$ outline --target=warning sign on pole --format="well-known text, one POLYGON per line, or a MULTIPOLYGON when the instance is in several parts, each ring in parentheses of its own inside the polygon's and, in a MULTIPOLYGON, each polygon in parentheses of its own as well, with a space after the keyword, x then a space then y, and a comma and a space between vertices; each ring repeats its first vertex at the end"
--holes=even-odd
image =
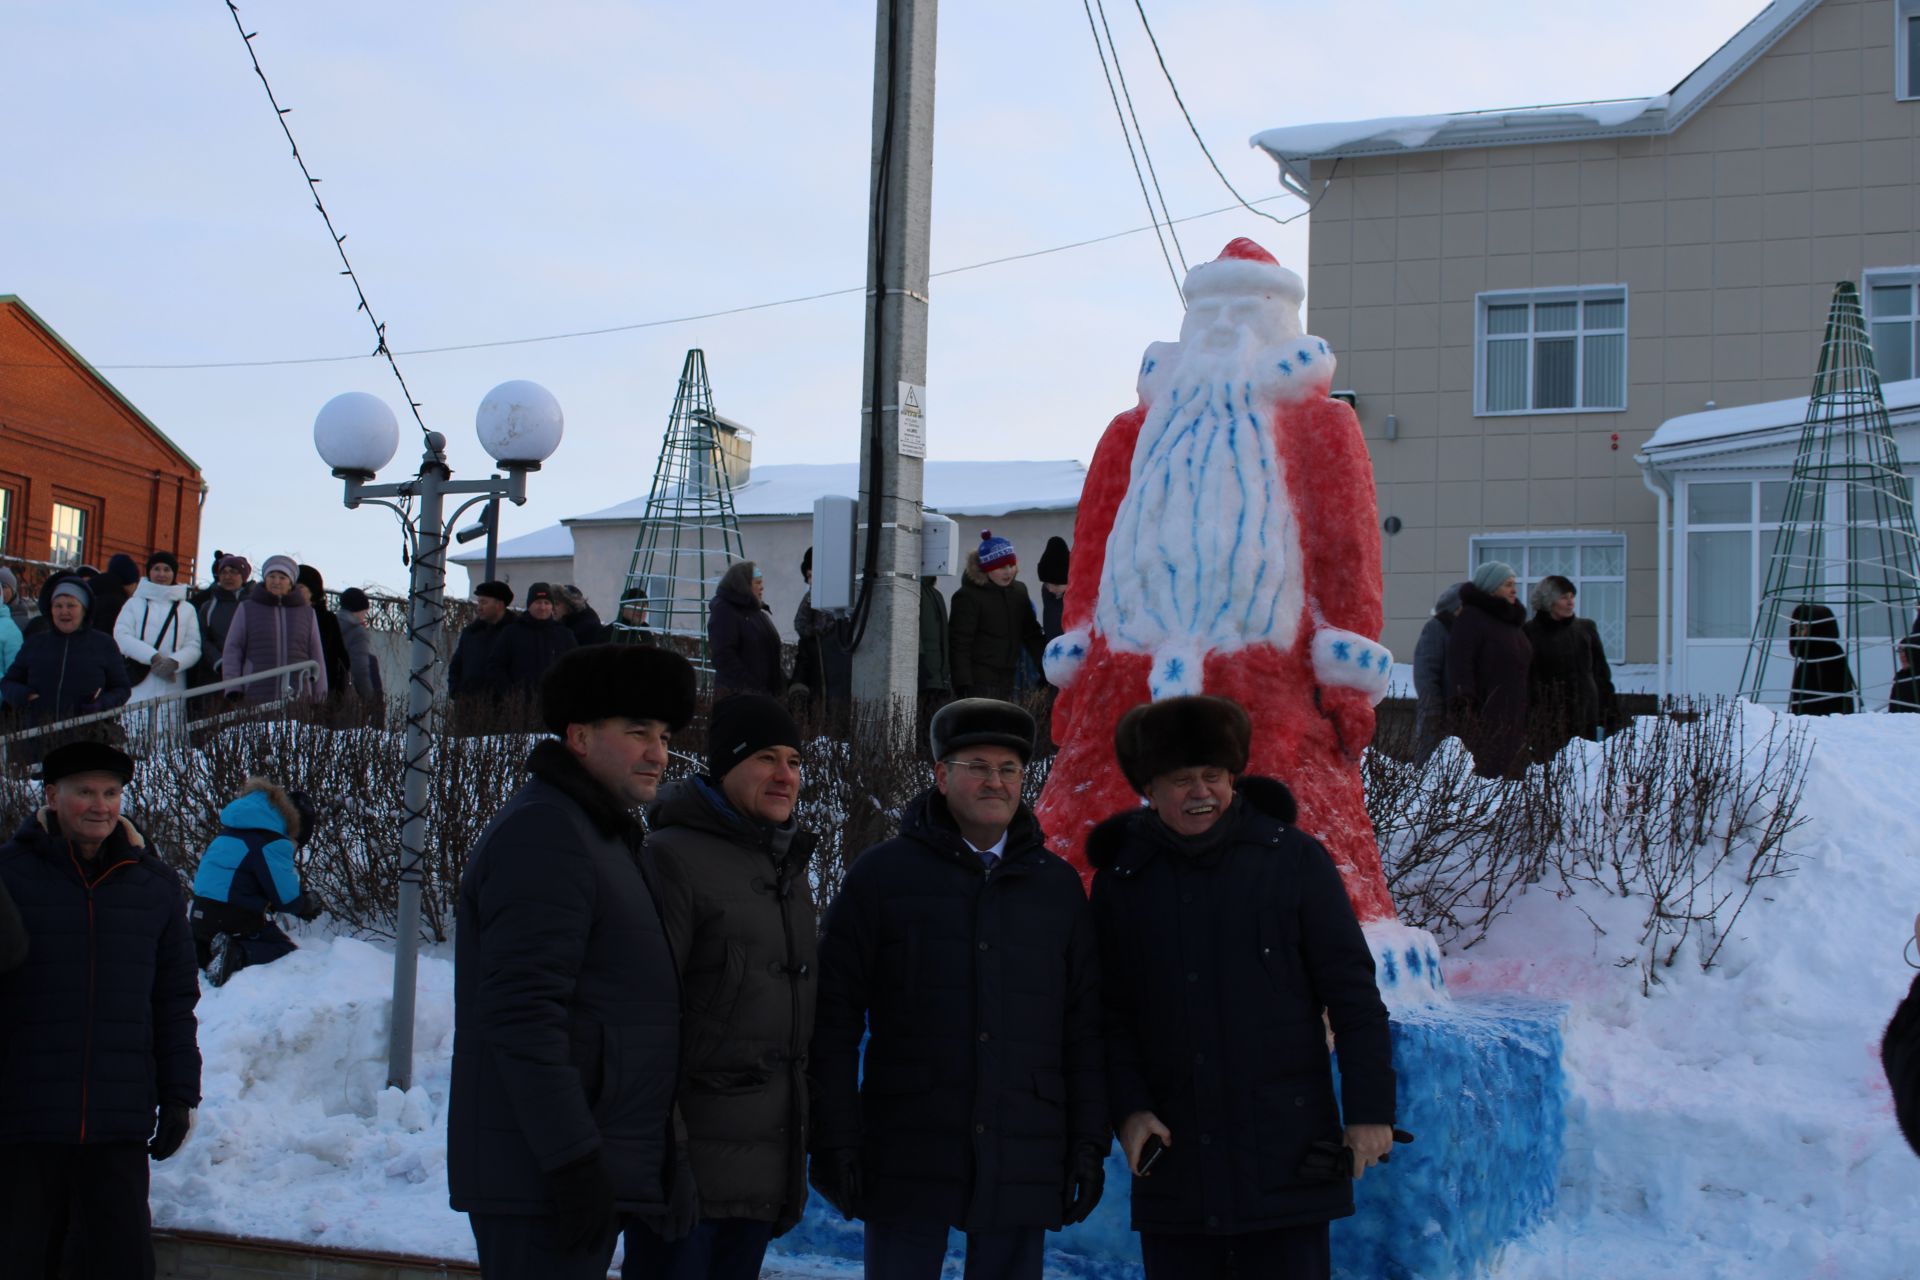
POLYGON ((899 386, 898 413, 898 450, 901 455, 924 459, 926 455, 925 386, 902 382, 899 386))

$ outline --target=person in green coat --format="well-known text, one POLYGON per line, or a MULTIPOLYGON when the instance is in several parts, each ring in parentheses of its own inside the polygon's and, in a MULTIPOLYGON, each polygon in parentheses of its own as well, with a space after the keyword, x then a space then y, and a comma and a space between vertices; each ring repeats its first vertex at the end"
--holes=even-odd
POLYGON ((1017 582, 1017 558, 1012 542, 984 530, 979 548, 969 553, 961 584, 952 601, 949 631, 953 693, 959 697, 981 697, 1008 700, 1014 696, 1021 654, 1029 656, 1036 671, 1042 669, 1043 633, 1025 584, 1017 582))

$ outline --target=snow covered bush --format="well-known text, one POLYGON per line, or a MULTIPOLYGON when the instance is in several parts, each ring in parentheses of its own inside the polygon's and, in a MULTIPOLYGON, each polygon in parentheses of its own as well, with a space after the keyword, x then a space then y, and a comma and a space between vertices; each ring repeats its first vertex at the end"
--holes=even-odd
POLYGON ((1368 800, 1390 888, 1404 922, 1431 930, 1451 949, 1469 949, 1528 887, 1564 896, 1589 885, 1645 906, 1637 937, 1612 941, 1621 963, 1639 966, 1643 988, 1680 959, 1690 941, 1701 967, 1713 966, 1727 932, 1756 893, 1790 871, 1785 838, 1803 821, 1797 811, 1811 754, 1804 725, 1784 717, 1751 718, 1744 703, 1722 700, 1672 706, 1660 715, 1641 717, 1600 744, 1578 740, 1512 782, 1474 777, 1471 759, 1451 738, 1422 765, 1370 751, 1364 764, 1368 800))

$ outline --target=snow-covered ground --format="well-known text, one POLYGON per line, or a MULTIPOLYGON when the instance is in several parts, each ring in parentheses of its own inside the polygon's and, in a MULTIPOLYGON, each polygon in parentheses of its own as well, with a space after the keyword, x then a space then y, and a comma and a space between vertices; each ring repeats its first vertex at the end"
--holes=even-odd
MULTIPOLYGON (((1861 716, 1816 722, 1794 873, 1748 907, 1712 972, 1682 960, 1644 997, 1637 970, 1614 963, 1632 950, 1641 908, 1591 891, 1566 899, 1527 893, 1476 948, 1448 960, 1448 985, 1456 992, 1518 990, 1567 1000, 1566 1065, 1571 1101, 1558 1209, 1536 1233, 1506 1250, 1492 1273, 1501 1280, 1652 1277, 1863 1280, 1920 1275, 1920 1164, 1897 1133, 1876 1051, 1879 1033, 1911 977, 1900 956, 1920 902, 1920 816, 1910 778, 1920 760, 1920 717, 1861 716)), ((298 954, 205 993, 200 1009, 206 1096, 191 1143, 153 1173, 153 1209, 160 1224, 471 1259, 472 1236, 446 1203, 444 1128, 452 1026, 451 956, 432 952, 421 957, 415 1088, 407 1095, 383 1088, 391 954, 366 942, 311 934, 298 954)), ((856 1265, 781 1258, 772 1265, 784 1276, 857 1275, 856 1265)))

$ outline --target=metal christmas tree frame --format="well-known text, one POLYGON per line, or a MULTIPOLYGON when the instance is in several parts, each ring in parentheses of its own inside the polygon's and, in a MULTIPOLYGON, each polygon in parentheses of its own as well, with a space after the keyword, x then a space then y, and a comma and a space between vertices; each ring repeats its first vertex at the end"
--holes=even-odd
POLYGON ((1743 672, 1741 690, 1752 701, 1792 705, 1796 667, 1790 648, 1795 609, 1808 605, 1829 608, 1840 626, 1840 644, 1855 691, 1850 709, 1878 710, 1887 706, 1896 666, 1895 648, 1908 633, 1920 602, 1920 535, 1916 532, 1911 483, 1902 470, 1855 285, 1844 281, 1835 286, 1825 338, 1743 672))
POLYGON ((712 675, 707 643, 708 602, 727 567, 745 558, 722 441, 723 423, 716 413, 703 350, 691 349, 687 353, 622 597, 622 604, 644 598, 647 609, 647 628, 636 627, 623 616, 615 625, 616 640, 633 641, 650 630, 652 639, 676 649, 694 662, 704 682, 712 675))

